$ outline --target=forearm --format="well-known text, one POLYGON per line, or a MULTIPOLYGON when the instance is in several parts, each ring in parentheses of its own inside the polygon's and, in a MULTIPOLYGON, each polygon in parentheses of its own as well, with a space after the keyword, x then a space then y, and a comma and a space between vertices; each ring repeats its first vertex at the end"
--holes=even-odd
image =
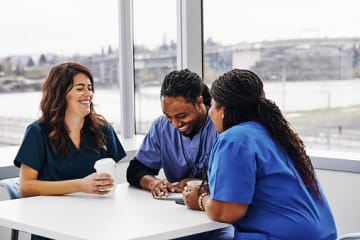
POLYGON ((140 183, 141 188, 147 190, 151 191, 154 187, 154 186, 161 180, 157 178, 154 176, 150 175, 146 175, 141 178, 140 183))
POLYGON ((147 177, 145 180, 144 178, 145 182, 142 187, 141 182, 144 176, 156 178, 155 177, 159 172, 159 170, 149 168, 143 164, 138 160, 135 158, 131 160, 127 169, 126 176, 128 183, 136 187, 146 189, 148 188, 143 188, 147 186, 147 177))
POLYGON ((202 198, 202 205, 207 214, 212 220, 221 222, 230 223, 230 224, 235 222, 244 217, 247 211, 248 206, 243 204, 239 204, 214 200, 210 199, 209 195, 206 196, 202 198))
POLYGON ((30 180, 24 180, 20 182, 20 189, 21 195, 22 197, 26 197, 42 195, 62 195, 71 193, 76 192, 80 192, 82 191, 81 186, 81 179, 74 179, 76 180, 56 181, 52 181, 30 180))

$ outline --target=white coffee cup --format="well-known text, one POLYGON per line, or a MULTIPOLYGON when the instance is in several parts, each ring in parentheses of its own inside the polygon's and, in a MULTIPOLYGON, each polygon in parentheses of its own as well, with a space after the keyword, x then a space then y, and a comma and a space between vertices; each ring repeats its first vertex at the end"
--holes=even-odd
POLYGON ((191 180, 187 182, 187 186, 200 186, 202 182, 202 180, 191 180))
POLYGON ((110 192, 105 196, 112 196, 114 193, 116 184, 115 183, 115 176, 116 162, 111 158, 102 158, 104 159, 97 160, 94 165, 94 167, 96 170, 97 174, 105 173, 109 174, 114 181, 113 186, 114 187, 110 188, 110 192))

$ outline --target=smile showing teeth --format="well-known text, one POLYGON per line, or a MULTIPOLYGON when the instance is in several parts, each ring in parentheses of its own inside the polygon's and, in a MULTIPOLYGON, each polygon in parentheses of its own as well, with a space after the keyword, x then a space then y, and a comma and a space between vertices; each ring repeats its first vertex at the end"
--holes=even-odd
POLYGON ((185 131, 187 129, 187 125, 184 126, 180 127, 182 128, 178 128, 179 131, 185 131))
POLYGON ((85 101, 80 101, 81 104, 88 104, 86 105, 90 104, 90 101, 89 100, 83 100, 85 101))

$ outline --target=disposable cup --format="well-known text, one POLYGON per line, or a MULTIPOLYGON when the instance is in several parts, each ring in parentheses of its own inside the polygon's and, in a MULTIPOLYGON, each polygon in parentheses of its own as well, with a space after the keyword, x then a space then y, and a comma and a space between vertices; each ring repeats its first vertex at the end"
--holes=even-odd
POLYGON ((187 186, 200 186, 202 182, 202 180, 191 180, 187 182, 187 186))
MULTIPOLYGON (((96 170, 97 174, 106 173, 110 175, 112 179, 115 179, 115 175, 116 163, 112 158, 102 158, 104 159, 97 160, 95 163, 94 167, 96 170)), ((110 188, 110 192, 105 196, 111 196, 114 194, 116 183, 115 185, 115 181, 114 184, 112 188, 110 188)))

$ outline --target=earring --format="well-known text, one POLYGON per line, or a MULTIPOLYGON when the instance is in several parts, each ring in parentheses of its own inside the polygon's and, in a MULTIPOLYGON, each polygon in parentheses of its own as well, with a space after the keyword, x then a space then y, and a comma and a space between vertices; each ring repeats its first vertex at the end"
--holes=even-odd
POLYGON ((222 120, 224 118, 224 114, 222 114, 222 120))

